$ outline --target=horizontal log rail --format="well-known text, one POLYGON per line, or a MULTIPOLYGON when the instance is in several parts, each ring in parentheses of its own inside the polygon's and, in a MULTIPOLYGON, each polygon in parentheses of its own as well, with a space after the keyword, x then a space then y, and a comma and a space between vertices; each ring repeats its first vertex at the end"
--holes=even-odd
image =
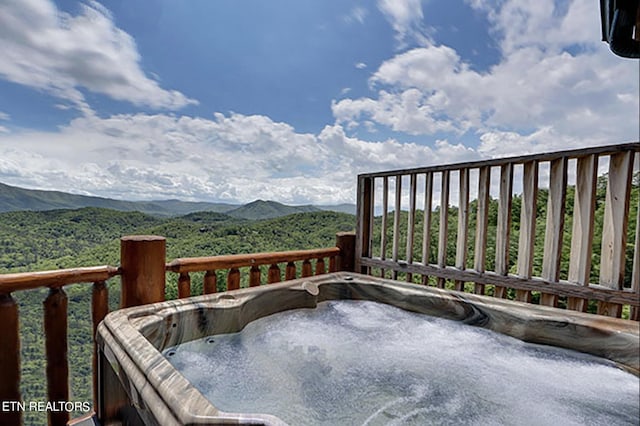
POLYGON ((449 164, 445 165, 436 165, 416 168, 402 169, 360 174, 357 178, 368 178, 393 177, 400 175, 421 174, 431 172, 433 173, 438 172, 486 167, 496 167, 509 164, 513 165, 518 164, 523 164, 531 161, 548 162, 562 158, 577 158, 592 155, 598 156, 638 150, 639 142, 632 142, 620 144, 599 146, 595 147, 526 155, 513 157, 497 158, 486 160, 482 160, 449 164))
POLYGON ((80 283, 87 283, 105 281, 120 274, 119 268, 111 266, 98 266, 94 267, 87 267, 46 271, 0 274, 0 295, 17 291, 49 287, 60 287, 66 285, 80 283))
POLYGON ((452 164, 362 174, 358 176, 356 263, 356 271, 397 279, 402 273, 404 279, 483 294, 492 286, 493 295, 558 307, 565 304, 568 309, 587 311, 590 300, 596 303, 595 313, 618 317, 628 308, 629 318, 640 321, 640 205, 630 205, 632 190, 638 199, 640 142, 452 164), (514 202, 517 198, 519 211, 519 223, 514 220, 514 202), (546 197, 545 206, 539 198, 543 190, 546 197), (593 235, 597 225, 602 237, 593 235), (634 236, 630 231, 631 223, 636 226, 634 236), (569 189, 573 195, 573 204, 568 199, 569 189), (489 246, 490 234, 496 242, 489 246), (596 206, 600 212, 596 221, 596 206), (457 214, 457 226, 452 220, 457 214))
MULTIPOLYGON (((276 283, 282 281, 282 272, 279 264, 285 264, 285 280, 294 279, 298 277, 296 262, 302 262, 300 276, 305 277, 322 274, 326 272, 334 272, 338 270, 338 259, 342 250, 338 247, 331 248, 265 253, 226 255, 206 257, 184 258, 174 260, 165 267, 167 271, 178 273, 178 298, 185 298, 191 295, 191 272, 205 272, 203 279, 203 294, 216 293, 218 284, 217 271, 227 270, 226 281, 226 290, 234 290, 240 288, 241 274, 239 268, 250 268, 248 276, 249 286, 257 286, 263 283, 261 266, 269 266, 266 276, 266 283, 276 283), (315 268, 310 261, 315 260, 315 268), (324 261, 328 258, 328 263, 324 261)), ((341 244, 339 236, 337 244, 341 244)))
POLYGON ((225 255, 206 257, 182 258, 177 259, 171 262, 167 266, 167 270, 178 273, 237 268, 241 267, 266 265, 296 261, 302 261, 323 258, 336 258, 340 253, 340 249, 336 247, 329 248, 280 252, 245 254, 225 255))
POLYGON ((538 277, 523 278, 515 274, 500 275, 490 271, 484 272, 479 272, 472 270, 460 271, 457 267, 449 266, 442 268, 436 265, 416 263, 394 262, 377 258, 368 258, 361 261, 364 266, 382 268, 399 272, 426 275, 443 279, 458 280, 486 285, 495 285, 509 287, 517 290, 528 291, 543 291, 548 294, 598 300, 604 302, 640 306, 640 301, 636 293, 631 290, 613 290, 597 285, 584 286, 564 280, 556 282, 550 282, 538 277))

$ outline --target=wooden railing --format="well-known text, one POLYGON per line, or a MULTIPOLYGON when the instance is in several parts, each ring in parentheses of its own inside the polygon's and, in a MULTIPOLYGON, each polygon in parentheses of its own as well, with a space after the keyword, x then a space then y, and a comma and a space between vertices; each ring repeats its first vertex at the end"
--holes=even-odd
MULTIPOLYGON (((92 283, 92 336, 96 335, 97 326, 109 311, 106 281, 112 277, 121 276, 121 308, 163 301, 165 297, 166 272, 178 272, 178 297, 188 297, 190 293, 190 272, 205 271, 203 293, 211 293, 217 290, 216 271, 228 268, 226 290, 238 289, 240 285, 240 268, 249 267, 249 286, 255 286, 263 283, 260 266, 269 265, 266 283, 281 281, 280 264, 285 264, 285 280, 321 274, 330 271, 353 271, 355 235, 351 233, 339 233, 336 237, 336 247, 322 249, 177 259, 167 264, 165 256, 165 238, 156 236, 131 236, 121 238, 121 264, 119 268, 107 266, 0 275, 0 401, 16 402, 21 401, 20 384, 20 346, 18 306, 12 296, 13 292, 41 288, 49 288, 49 293, 44 302, 44 320, 47 393, 47 401, 69 401, 69 367, 67 357, 68 350, 67 297, 63 287, 70 284, 92 283), (302 262, 299 274, 294 262, 302 262)), ((0 415, 0 425, 20 425, 23 419, 21 410, 1 410, 0 415)), ((55 426, 68 424, 70 414, 66 411, 48 411, 48 423, 55 426)), ((96 350, 94 340, 94 395, 94 404, 99 404, 95 363, 96 350)))
MULTIPOLYGON (((49 293, 44 302, 44 325, 45 339, 47 395, 48 401, 69 401, 69 370, 67 358, 68 349, 67 318, 67 296, 62 286, 78 283, 92 283, 92 320, 94 337, 98 325, 108 312, 108 296, 105 281, 119 274, 118 268, 108 266, 94 267, 27 273, 5 274, 0 277, 0 401, 21 401, 20 384, 20 345, 18 307, 11 293, 17 291, 48 287, 49 293)), ((22 410, 0 411, 0 424, 19 425, 22 421, 22 410)), ((65 411, 48 411, 48 421, 50 425, 64 425, 69 419, 69 413, 65 411)), ((94 385, 96 382, 95 355, 96 351, 94 345, 94 385)))
MULTIPOLYGON (((569 309, 586 311, 589 299, 597 302, 597 313, 620 317, 624 305, 628 305, 631 319, 639 320, 640 268, 640 216, 629 217, 633 175, 638 179, 639 143, 617 145, 519 157, 358 175, 356 271, 396 278, 401 274, 408 281, 433 282, 438 286, 503 297, 510 293, 519 301, 532 302, 532 292, 539 292, 539 303, 557 307, 560 300, 569 309), (606 196, 598 203, 604 203, 601 241, 594 241, 596 201, 598 179, 606 184, 606 196), (545 218, 538 217, 538 194, 541 177, 546 178, 548 193, 545 218), (600 247, 599 276, 596 283, 591 283, 593 245, 600 247), (511 216, 516 196, 520 205, 519 229, 515 229, 511 216), (497 213, 494 223, 489 224, 492 191, 497 197, 497 213), (544 219, 544 242, 536 240, 536 220, 544 219), (626 244, 629 221, 636 223, 634 241, 626 244), (565 211, 573 209, 571 230, 565 228, 565 211), (495 228, 495 245, 487 246, 489 230, 495 228), (575 192, 574 203, 567 206, 568 188, 575 192), (457 229, 450 229, 449 217, 457 214, 457 229), (542 247, 542 260, 534 258, 536 243, 542 247), (562 259, 563 243, 570 253, 567 259, 562 259), (513 232, 518 232, 518 243, 510 244, 513 232), (470 197, 472 187, 478 188, 471 202, 470 197), (634 267, 624 272, 630 258, 634 267), (471 234, 470 219, 475 221, 475 230, 471 234), (439 223, 437 229, 431 229, 436 219, 439 223), (452 245, 455 232, 455 255, 452 245), (517 257, 511 262, 511 251, 517 257), (472 203, 476 212, 472 218, 472 203), (536 261, 538 274, 534 275, 536 261), (494 259, 487 258, 491 251, 494 259), (464 283, 473 283, 471 288, 464 283)), ((637 205, 632 208, 640 212, 637 205)))
POLYGON ((286 252, 266 253, 247 255, 234 255, 207 257, 176 259, 167 266, 168 271, 179 273, 178 284, 178 292, 179 298, 189 297, 191 293, 191 279, 190 272, 206 272, 203 279, 203 293, 208 294, 217 292, 217 270, 228 270, 226 277, 226 290, 235 290, 240 288, 241 272, 239 268, 249 267, 249 286, 254 287, 263 283, 261 266, 269 265, 266 282, 270 284, 282 281, 282 272, 279 264, 285 263, 285 280, 295 279, 299 276, 306 277, 327 273, 325 258, 329 258, 328 267, 329 272, 337 272, 336 259, 340 252, 339 248, 332 248, 286 252), (301 274, 297 273, 296 261, 302 261, 301 274), (313 259, 315 263, 315 267, 311 264, 313 259))

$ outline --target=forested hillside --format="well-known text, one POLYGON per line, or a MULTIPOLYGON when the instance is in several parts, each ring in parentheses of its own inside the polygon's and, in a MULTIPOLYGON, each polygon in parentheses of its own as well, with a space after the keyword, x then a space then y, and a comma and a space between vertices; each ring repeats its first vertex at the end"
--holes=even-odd
MULTIPOLYGON (((61 210, 38 212, 29 211, 0 213, 0 273, 43 270, 108 264, 116 266, 119 262, 119 237, 129 234, 148 234, 161 235, 167 237, 167 258, 273 251, 327 247, 335 245, 335 232, 354 230, 355 220, 353 215, 324 211, 298 214, 260 221, 251 221, 213 212, 192 213, 181 217, 164 219, 135 212, 122 212, 97 208, 84 208, 76 210, 61 210)), ((46 400, 46 393, 42 303, 48 291, 42 290, 15 292, 14 296, 19 303, 22 353, 22 392, 24 400, 46 400)), ((91 286, 86 283, 64 287, 68 295, 69 357, 72 400, 91 401, 91 323, 90 308, 91 286)), ((25 424, 37 425, 47 423, 43 413, 25 412, 25 424)), ((111 309, 117 309, 119 298, 118 280, 109 283, 111 309)), ((176 297, 176 274, 169 274, 167 285, 167 297, 176 297)), ((194 283, 194 293, 201 291, 201 285, 194 283)))

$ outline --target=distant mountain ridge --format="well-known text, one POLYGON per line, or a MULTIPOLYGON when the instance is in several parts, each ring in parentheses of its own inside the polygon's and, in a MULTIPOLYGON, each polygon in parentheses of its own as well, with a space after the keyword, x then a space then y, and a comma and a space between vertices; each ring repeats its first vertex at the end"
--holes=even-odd
POLYGON ((273 201, 255 200, 255 201, 226 212, 226 214, 233 217, 252 220, 267 219, 290 215, 291 214, 307 212, 317 212, 322 210, 311 205, 299 206, 289 206, 273 201))
POLYGON ((0 183, 0 212, 28 210, 35 211, 66 209, 74 209, 86 207, 96 207, 122 211, 135 211, 158 216, 176 216, 204 210, 220 212, 224 212, 235 208, 236 206, 230 204, 198 202, 188 202, 176 200, 150 201, 125 201, 100 197, 79 195, 55 191, 33 190, 16 187, 0 183))
POLYGON ((12 186, 0 183, 0 212, 19 211, 38 211, 64 209, 76 209, 86 207, 96 207, 122 211, 136 211, 160 217, 179 216, 202 211, 208 211, 227 214, 233 217, 254 220, 278 217, 296 213, 324 210, 355 214, 355 206, 347 204, 332 206, 291 206, 272 201, 259 200, 243 205, 225 203, 197 202, 174 200, 130 201, 110 199, 101 197, 73 194, 57 191, 33 190, 12 186))

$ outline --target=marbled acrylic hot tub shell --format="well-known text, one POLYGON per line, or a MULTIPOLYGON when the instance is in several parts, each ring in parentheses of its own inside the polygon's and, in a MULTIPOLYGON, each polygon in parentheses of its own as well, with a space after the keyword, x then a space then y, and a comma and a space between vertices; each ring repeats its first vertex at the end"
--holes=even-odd
POLYGON ((410 284, 351 273, 334 273, 325 275, 229 292, 171 301, 116 311, 108 315, 98 329, 100 390, 98 410, 107 425, 109 421, 153 425, 194 424, 284 424, 277 418, 266 414, 228 413, 218 410, 168 362, 161 352, 166 348, 210 335, 237 332, 253 320, 285 310, 315 307, 320 301, 350 299, 381 302, 411 311, 455 320, 493 330, 529 342, 556 346, 588 353, 614 361, 621 367, 637 375, 639 370, 640 334, 637 322, 580 313, 410 284))

